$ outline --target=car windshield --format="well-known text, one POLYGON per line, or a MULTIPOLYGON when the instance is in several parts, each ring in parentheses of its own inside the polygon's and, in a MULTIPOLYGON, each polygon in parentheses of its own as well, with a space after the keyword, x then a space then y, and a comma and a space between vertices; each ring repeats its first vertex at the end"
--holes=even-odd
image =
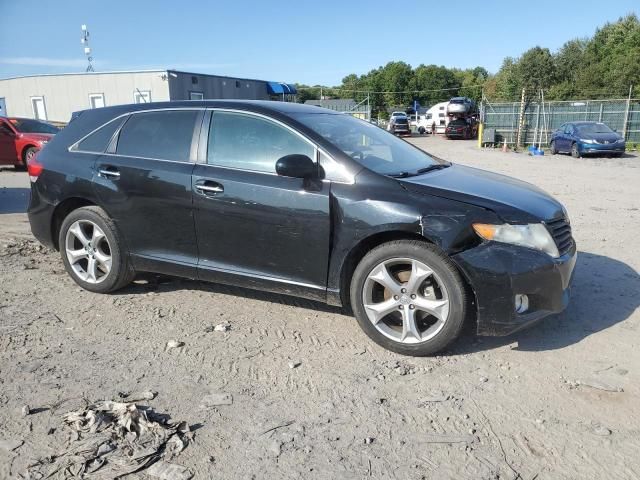
POLYGON ((614 133, 609 127, 602 123, 595 123, 591 124, 584 124, 576 126, 579 134, 584 135, 597 134, 610 133, 614 133))
POLYGON ((43 122, 35 120, 29 119, 10 119, 10 121, 14 127, 18 132, 25 133, 34 133, 55 134, 59 132, 58 128, 50 124, 43 122))
POLYGON ((298 114, 293 117, 316 132, 362 165, 380 174, 392 176, 407 176, 422 173, 423 169, 437 168, 448 165, 437 160, 415 147, 380 128, 346 114, 298 114))

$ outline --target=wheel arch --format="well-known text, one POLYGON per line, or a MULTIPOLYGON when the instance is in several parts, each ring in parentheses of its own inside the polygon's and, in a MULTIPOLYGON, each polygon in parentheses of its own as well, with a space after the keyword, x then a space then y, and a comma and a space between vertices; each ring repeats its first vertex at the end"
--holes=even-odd
POLYGON ((26 158, 26 153, 29 148, 34 148, 38 149, 38 146, 34 144, 28 143, 30 144, 26 144, 22 149, 20 153, 20 160, 22 160, 22 162, 25 162, 26 158))
POLYGON ((471 301, 472 305, 466 311, 472 315, 474 323, 477 317, 477 306, 476 293, 468 276, 453 257, 445 252, 438 243, 427 237, 415 232, 399 230, 391 230, 376 233, 364 238, 351 249, 343 262, 340 274, 339 297, 339 301, 343 307, 350 308, 350 287, 353 274, 358 264, 367 253, 378 246, 392 241, 403 240, 415 240, 422 241, 433 246, 439 250, 450 259, 458 272, 464 284, 464 287, 467 292, 467 298, 471 301))
POLYGON ((51 223, 51 238, 56 249, 59 250, 59 238, 60 229, 65 218, 73 211, 79 208, 90 206, 96 206, 95 202, 83 197, 70 197, 59 203, 56 207, 53 213, 51 223))
POLYGON ((436 243, 424 236, 414 232, 403 230, 388 230, 374 233, 362 239, 351 248, 344 260, 340 271, 339 300, 343 306, 348 307, 350 303, 349 293, 352 276, 357 266, 365 255, 374 248, 382 244, 393 241, 402 240, 420 240, 435 245, 436 243))

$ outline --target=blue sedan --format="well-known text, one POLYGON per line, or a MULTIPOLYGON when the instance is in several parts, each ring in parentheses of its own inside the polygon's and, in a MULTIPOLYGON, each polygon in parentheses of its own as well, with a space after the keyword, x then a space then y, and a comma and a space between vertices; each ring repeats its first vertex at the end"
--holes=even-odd
POLYGON ((570 153, 573 157, 578 158, 589 154, 622 156, 625 151, 625 140, 618 134, 603 123, 597 122, 571 122, 564 124, 552 134, 550 145, 551 154, 562 152, 570 153))

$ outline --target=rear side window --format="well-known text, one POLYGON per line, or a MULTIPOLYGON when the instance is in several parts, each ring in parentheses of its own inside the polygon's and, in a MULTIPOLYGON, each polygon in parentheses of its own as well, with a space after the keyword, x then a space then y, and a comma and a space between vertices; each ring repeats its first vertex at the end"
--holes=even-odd
POLYGON ((172 111, 160 111, 140 113, 133 113, 120 132, 116 151, 117 155, 177 161, 189 161, 191 146, 195 124, 200 112, 196 110, 176 110, 172 111))
POLYGON ((225 112, 214 112, 211 124, 209 138, 207 164, 263 172, 274 173, 277 160, 286 155, 293 154, 303 154, 314 160, 315 148, 292 131, 276 123, 263 118, 245 114, 225 112))
POLYGON ((101 153, 105 152, 114 134, 124 120, 124 118, 120 118, 113 120, 100 128, 88 136, 77 145, 76 150, 87 152, 101 153))

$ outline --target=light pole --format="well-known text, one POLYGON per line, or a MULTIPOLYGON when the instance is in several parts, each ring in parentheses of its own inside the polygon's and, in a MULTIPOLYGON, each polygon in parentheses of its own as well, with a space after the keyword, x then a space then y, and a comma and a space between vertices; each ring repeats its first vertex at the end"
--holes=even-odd
POLYGON ((87 57, 88 65, 85 71, 88 72, 95 72, 92 64, 93 58, 91 54, 91 49, 89 45, 89 37, 90 35, 86 25, 84 23, 81 27, 82 33, 81 40, 81 44, 84 45, 84 53, 87 57))

